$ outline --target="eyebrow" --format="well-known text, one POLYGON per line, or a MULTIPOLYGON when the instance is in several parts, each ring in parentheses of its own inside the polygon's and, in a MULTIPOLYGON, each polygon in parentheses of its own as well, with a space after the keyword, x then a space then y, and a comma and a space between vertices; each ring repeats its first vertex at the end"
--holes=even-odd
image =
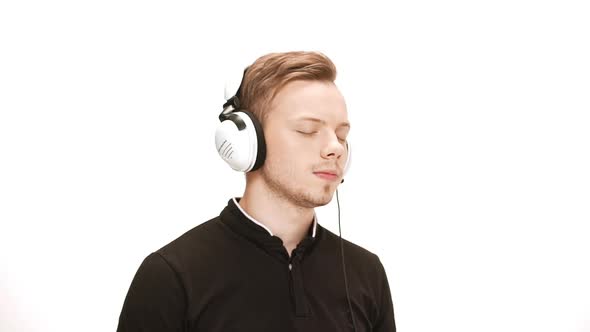
MULTIPOLYGON (((316 118, 310 117, 304 117, 296 119, 298 121, 310 121, 317 122, 322 124, 326 124, 326 122, 327 121, 316 118)), ((343 122, 339 124, 338 127, 346 127, 350 128, 350 123, 347 122, 343 122)))

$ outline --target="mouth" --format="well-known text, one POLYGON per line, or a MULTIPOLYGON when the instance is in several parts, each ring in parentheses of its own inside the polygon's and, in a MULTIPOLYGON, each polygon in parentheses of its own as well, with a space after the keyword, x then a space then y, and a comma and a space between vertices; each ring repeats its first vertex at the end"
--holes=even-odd
POLYGON ((320 172, 314 172, 315 175, 325 180, 332 181, 334 181, 338 179, 338 175, 336 173, 327 171, 324 171, 320 172))

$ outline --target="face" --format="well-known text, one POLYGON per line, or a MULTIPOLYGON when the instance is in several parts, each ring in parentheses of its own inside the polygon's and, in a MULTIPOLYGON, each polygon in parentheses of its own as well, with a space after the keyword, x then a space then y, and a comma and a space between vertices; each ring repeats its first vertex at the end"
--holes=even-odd
POLYGON ((260 170, 260 174, 272 194, 288 200, 299 206, 311 208, 328 204, 340 182, 347 157, 346 140, 350 127, 344 98, 333 82, 307 81, 293 81, 284 86, 275 97, 272 103, 265 123, 264 130, 267 147, 267 154, 265 162, 260 170), (325 173, 335 173, 334 177, 325 173))

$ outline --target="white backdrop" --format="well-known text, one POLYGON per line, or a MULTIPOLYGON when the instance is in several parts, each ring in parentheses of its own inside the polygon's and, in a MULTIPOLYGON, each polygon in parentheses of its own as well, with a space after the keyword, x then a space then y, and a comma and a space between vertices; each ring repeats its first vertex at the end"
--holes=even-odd
MULTIPOLYGON (((213 135, 223 98, 223 86, 227 69, 252 62, 256 57, 271 51, 319 50, 331 57, 339 69, 338 83, 347 101, 355 151, 352 169, 340 190, 343 236, 379 255, 388 273, 399 331, 515 331, 590 331, 590 60, 590 11, 587 1, 398 1, 387 4, 365 1, 360 4, 262 1, 253 2, 119 1, 2 1, 0 11, 0 331, 114 331, 129 284, 143 258, 191 228, 217 215, 230 197, 241 195, 245 182, 216 156, 213 135)), ((338 231, 336 200, 317 210, 321 223, 334 232, 338 231)))

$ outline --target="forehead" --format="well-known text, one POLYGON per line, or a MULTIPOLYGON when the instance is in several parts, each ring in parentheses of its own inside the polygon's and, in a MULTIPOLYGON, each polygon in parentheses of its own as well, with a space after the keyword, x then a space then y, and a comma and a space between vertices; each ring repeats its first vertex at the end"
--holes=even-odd
POLYGON ((303 118, 317 118, 329 122, 347 122, 348 116, 345 101, 341 93, 333 82, 321 81, 308 81, 298 80, 286 84, 277 94, 273 100, 269 116, 278 119, 293 121, 297 121, 303 118))

